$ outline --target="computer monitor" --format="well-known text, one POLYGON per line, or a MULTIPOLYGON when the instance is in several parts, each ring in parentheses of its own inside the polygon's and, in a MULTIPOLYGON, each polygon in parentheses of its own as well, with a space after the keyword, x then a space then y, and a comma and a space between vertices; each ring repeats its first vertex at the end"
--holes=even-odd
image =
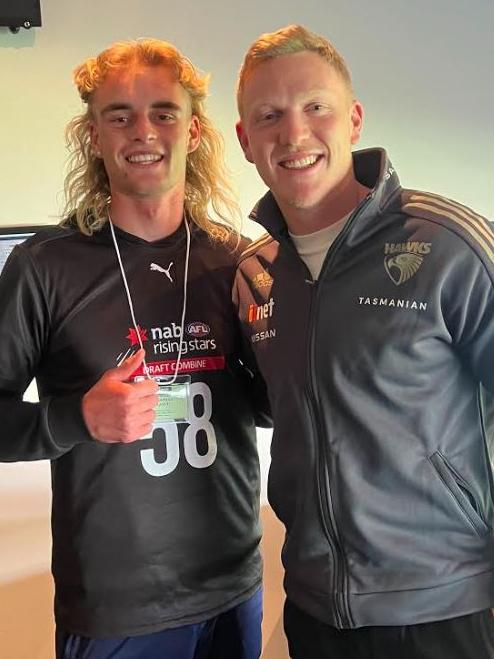
MULTIPOLYGON (((0 274, 10 253, 14 247, 39 231, 53 225, 12 225, 10 226, 0 226, 0 274)), ((34 380, 24 394, 24 399, 33 402, 37 401, 38 397, 34 380)))
POLYGON ((39 231, 52 225, 12 225, 8 226, 0 226, 0 274, 10 253, 14 247, 39 231))

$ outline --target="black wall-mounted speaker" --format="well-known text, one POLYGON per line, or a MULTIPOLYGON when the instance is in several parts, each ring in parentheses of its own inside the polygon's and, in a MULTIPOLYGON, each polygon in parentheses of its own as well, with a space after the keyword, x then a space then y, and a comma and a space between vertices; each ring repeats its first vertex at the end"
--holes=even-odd
POLYGON ((22 27, 27 28, 41 26, 41 15, 40 0, 0 0, 0 26, 16 28, 22 27))

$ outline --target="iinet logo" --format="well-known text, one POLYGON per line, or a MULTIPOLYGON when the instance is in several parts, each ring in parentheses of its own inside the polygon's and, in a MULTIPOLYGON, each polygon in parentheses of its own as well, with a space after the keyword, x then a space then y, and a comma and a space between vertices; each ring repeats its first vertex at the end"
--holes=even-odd
POLYGON ((270 318, 273 316, 274 300, 273 298, 270 298, 268 302, 264 304, 259 306, 252 304, 249 305, 248 310, 247 319, 250 324, 259 320, 270 318))

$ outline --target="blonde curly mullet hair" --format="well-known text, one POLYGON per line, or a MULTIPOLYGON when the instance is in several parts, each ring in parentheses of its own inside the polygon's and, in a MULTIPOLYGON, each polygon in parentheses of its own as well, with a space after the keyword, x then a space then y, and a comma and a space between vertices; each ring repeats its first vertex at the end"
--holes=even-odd
POLYGON ((73 118, 66 127, 66 143, 69 151, 68 170, 65 180, 65 204, 63 224, 67 225, 75 221, 80 231, 88 235, 100 229, 108 220, 107 207, 111 195, 108 177, 102 160, 92 153, 90 138, 90 125, 92 118, 91 100, 94 93, 103 82, 110 71, 134 65, 151 66, 165 66, 176 73, 177 79, 189 95, 193 114, 198 117, 201 128, 201 137, 199 147, 188 155, 186 167, 185 200, 185 209, 187 216, 214 239, 226 241, 232 233, 237 235, 240 216, 240 210, 229 181, 224 159, 224 144, 222 136, 205 114, 204 104, 209 80, 207 76, 201 76, 189 60, 185 57, 171 44, 157 39, 143 39, 133 41, 117 42, 106 49, 95 58, 88 59, 74 70, 74 80, 81 98, 87 106, 86 112, 73 118), (220 222, 210 220, 208 209, 210 205, 220 222))

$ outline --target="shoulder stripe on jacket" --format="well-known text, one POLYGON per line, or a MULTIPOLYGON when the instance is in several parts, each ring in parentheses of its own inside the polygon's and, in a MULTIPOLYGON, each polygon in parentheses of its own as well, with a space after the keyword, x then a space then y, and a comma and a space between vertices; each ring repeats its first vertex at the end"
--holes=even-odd
POLYGON ((450 222, 459 226, 482 248, 490 260, 494 264, 494 233, 492 227, 486 218, 479 215, 470 209, 454 201, 429 193, 412 194, 407 202, 403 207, 404 212, 414 214, 414 208, 423 215, 432 220, 441 221, 446 220, 445 224, 450 222))
POLYGON ((247 257, 256 252, 266 244, 273 240, 272 236, 268 233, 266 233, 261 236, 255 241, 250 244, 241 254, 239 258, 242 260, 247 257))

